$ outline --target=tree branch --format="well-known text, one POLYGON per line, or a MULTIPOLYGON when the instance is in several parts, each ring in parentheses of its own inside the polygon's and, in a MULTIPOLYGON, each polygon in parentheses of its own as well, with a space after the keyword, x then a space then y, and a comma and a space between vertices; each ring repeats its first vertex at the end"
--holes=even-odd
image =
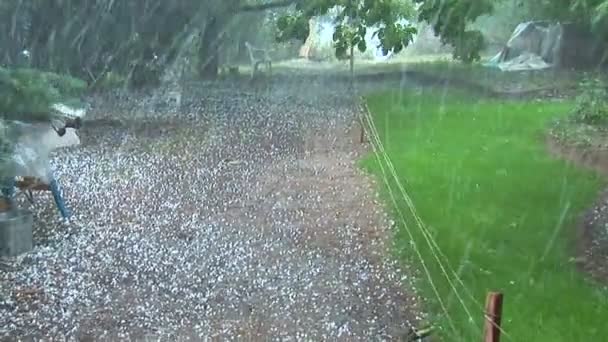
POLYGON ((250 12, 261 11, 289 6, 298 2, 302 0, 278 0, 266 3, 256 4, 245 4, 241 6, 238 10, 240 12, 250 12))

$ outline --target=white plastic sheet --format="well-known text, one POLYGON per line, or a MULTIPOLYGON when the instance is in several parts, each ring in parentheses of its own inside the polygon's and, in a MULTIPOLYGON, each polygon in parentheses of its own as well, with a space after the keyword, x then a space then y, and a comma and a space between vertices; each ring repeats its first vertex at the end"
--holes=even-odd
POLYGON ((15 176, 22 177, 36 177, 45 182, 50 181, 49 176, 51 172, 50 156, 53 151, 62 148, 72 146, 79 145, 80 141, 74 129, 68 128, 65 135, 61 137, 58 135, 50 124, 44 125, 25 125, 21 127, 24 131, 15 145, 13 157, 15 176))
POLYGON ((548 69, 554 66, 544 61, 541 56, 533 53, 522 53, 522 54, 512 59, 497 64, 498 68, 503 71, 518 71, 535 70, 539 70, 548 69))
MULTIPOLYGON (((12 159, 14 176, 19 177, 35 177, 40 179, 44 182, 50 181, 49 177, 51 173, 50 156, 53 151, 62 148, 79 145, 80 141, 75 129, 71 128, 67 128, 64 136, 59 136, 53 127, 53 123, 31 123, 17 122, 13 125, 17 131, 15 134, 16 138, 12 159)), ((84 111, 77 110, 60 104, 54 106, 54 109, 61 113, 65 113, 65 117, 71 118, 84 116, 84 111)))
POLYGON ((507 46, 486 64, 489 66, 496 67, 503 71, 541 70, 553 67, 558 63, 559 51, 561 44, 563 28, 560 23, 554 24, 550 24, 543 22, 526 22, 518 25, 506 45, 507 46))

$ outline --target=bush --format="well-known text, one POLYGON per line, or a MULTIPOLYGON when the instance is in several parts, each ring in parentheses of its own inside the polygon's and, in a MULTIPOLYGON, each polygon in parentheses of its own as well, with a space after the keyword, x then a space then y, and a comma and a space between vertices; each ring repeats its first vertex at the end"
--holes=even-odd
POLYGON ((36 121, 50 121, 52 117, 51 107, 54 103, 61 102, 74 105, 78 98, 87 88, 86 82, 72 77, 53 73, 24 68, 14 69, 0 68, 0 177, 9 177, 12 173, 9 163, 14 144, 13 127, 11 120, 31 122, 36 121))
POLYGON ((49 111, 52 104, 58 102, 73 101, 73 99, 78 97, 86 90, 87 86, 86 82, 72 77, 48 72, 43 72, 33 69, 12 69, 0 68, 0 91, 2 95, 0 98, 0 119, 33 121, 42 120, 47 120, 49 117, 49 111))
POLYGON ((92 89, 97 90, 105 91, 106 90, 110 90, 122 87, 128 82, 125 77, 115 72, 111 72, 104 73, 91 87, 92 89))
POLYGON ((576 106, 574 112, 574 120, 582 123, 594 125, 599 125, 608 123, 608 94, 605 82, 598 78, 585 78, 581 83, 579 88, 581 92, 576 99, 576 106))
POLYGON ((65 75, 60 75, 55 73, 49 72, 42 72, 32 69, 29 70, 33 77, 40 73, 40 77, 49 85, 58 91, 59 95, 59 100, 64 100, 68 97, 78 97, 82 95, 87 88, 87 83, 83 80, 65 75))

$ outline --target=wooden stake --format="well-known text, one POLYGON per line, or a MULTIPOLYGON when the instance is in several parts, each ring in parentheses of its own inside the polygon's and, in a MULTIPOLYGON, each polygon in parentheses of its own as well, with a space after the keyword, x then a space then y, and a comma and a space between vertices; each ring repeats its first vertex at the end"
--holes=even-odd
POLYGON ((365 101, 363 97, 361 97, 361 100, 363 104, 361 108, 362 112, 359 116, 360 130, 360 142, 361 144, 365 143, 365 120, 364 115, 369 115, 369 111, 365 103, 365 101))
POLYGON ((487 294, 485 313, 484 336, 484 342, 500 342, 500 337, 501 327, 500 329, 502 311, 503 301, 503 294, 496 292, 491 292, 487 294))

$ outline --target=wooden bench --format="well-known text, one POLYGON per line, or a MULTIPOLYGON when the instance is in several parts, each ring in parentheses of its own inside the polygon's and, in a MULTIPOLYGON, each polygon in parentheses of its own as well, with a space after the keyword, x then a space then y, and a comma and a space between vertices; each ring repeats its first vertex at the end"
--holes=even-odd
POLYGON ((260 65, 264 65, 270 75, 272 72, 272 61, 269 55, 268 50, 260 48, 253 47, 248 41, 245 44, 248 50, 249 55, 252 69, 251 76, 253 79, 257 72, 260 65))
POLYGON ((7 183, 2 185, 2 201, 0 201, 0 211, 2 211, 6 205, 12 202, 16 194, 15 189, 19 189, 20 193, 24 194, 27 199, 30 203, 34 204, 33 191, 49 191, 51 192, 56 205, 61 215, 64 219, 68 219, 71 215, 69 210, 66 207, 64 199, 59 184, 55 178, 51 176, 49 182, 45 182, 35 177, 17 177, 11 181, 7 180, 7 183))

